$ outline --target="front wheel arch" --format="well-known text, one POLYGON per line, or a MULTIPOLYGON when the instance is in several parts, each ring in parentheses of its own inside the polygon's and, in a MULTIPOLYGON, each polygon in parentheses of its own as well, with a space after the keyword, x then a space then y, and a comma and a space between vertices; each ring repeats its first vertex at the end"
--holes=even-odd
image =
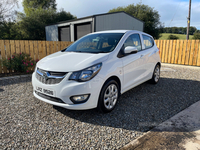
POLYGON ((106 80, 101 88, 102 91, 103 86, 108 82, 111 80, 114 80, 118 83, 119 87, 119 93, 121 96, 121 83, 120 79, 116 76, 112 76, 110 77, 106 80))
POLYGON ((97 108, 100 112, 107 113, 112 111, 115 107, 120 95, 120 85, 121 87, 120 80, 116 77, 111 77, 107 79, 103 85, 99 94, 98 102, 97 107, 97 108), (113 85, 111 84, 115 84, 117 88, 117 93, 118 91, 116 102, 113 108, 109 109, 107 109, 104 102, 105 102, 104 99, 105 97, 104 96, 107 89, 110 85, 113 85))

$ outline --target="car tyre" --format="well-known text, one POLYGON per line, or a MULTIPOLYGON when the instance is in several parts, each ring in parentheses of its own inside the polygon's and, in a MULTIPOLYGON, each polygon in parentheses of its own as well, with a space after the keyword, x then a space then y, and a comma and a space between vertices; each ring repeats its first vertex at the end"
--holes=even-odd
POLYGON ((149 82, 153 84, 157 84, 160 78, 160 66, 161 65, 157 64, 154 69, 153 76, 152 74, 152 79, 148 80, 151 81, 149 82))
POLYGON ((100 112, 106 113, 110 112, 115 108, 117 101, 119 97, 119 87, 118 83, 114 80, 110 80, 108 81, 104 84, 102 88, 99 96, 98 105, 97 107, 100 112))

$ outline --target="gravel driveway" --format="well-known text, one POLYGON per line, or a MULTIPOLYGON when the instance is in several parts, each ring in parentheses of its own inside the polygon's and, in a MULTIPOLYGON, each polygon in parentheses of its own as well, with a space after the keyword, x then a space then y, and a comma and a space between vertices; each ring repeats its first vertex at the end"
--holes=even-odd
POLYGON ((192 104, 200 100, 200 68, 194 67, 186 67, 170 65, 163 65, 162 69, 160 82, 156 85, 145 83, 125 93, 121 96, 115 109, 115 110, 107 114, 101 114, 94 109, 85 111, 71 111, 48 104, 34 98, 32 92, 31 77, 5 80, 0 80, 0 149, 68 149, 118 149, 148 131, 153 127, 166 120, 192 104))

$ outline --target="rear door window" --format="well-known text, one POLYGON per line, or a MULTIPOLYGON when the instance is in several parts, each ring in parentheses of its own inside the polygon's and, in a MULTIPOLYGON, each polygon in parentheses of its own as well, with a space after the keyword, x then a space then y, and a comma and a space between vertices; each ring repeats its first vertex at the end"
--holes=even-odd
POLYGON ((141 45, 140 38, 139 34, 133 34, 129 36, 126 40, 124 44, 124 48, 126 48, 128 46, 132 46, 137 47, 137 50, 140 51, 141 51, 141 45))
POLYGON ((143 40, 145 47, 144 49, 147 49, 153 47, 154 43, 152 38, 148 36, 144 35, 143 36, 142 34, 143 40))

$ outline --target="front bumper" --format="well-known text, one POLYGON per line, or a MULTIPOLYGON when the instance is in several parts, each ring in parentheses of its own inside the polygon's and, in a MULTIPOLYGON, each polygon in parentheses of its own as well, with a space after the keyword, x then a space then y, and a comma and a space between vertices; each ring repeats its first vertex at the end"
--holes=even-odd
POLYGON ((68 79, 71 73, 68 73, 66 76, 60 83, 56 84, 44 84, 37 79, 35 73, 35 71, 32 75, 32 79, 33 91, 34 96, 40 100, 41 100, 50 104, 62 107, 69 109, 76 110, 82 110, 87 109, 96 108, 98 103, 99 94, 103 85, 103 80, 97 76, 96 76, 92 79, 90 81, 84 82, 80 82, 69 80, 68 79), (43 96, 38 95, 35 91, 37 91, 38 87, 54 91, 54 95, 50 97, 61 100, 65 103, 62 103, 54 101, 48 99, 43 96), (84 94, 90 94, 90 95, 89 99, 86 102, 78 104, 74 104, 70 99, 71 96, 77 95, 81 95, 84 94))

